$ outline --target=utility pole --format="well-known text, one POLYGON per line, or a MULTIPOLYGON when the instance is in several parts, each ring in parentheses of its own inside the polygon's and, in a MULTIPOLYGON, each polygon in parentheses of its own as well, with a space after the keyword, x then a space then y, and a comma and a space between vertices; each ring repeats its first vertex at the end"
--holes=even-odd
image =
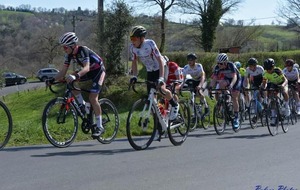
POLYGON ((104 10, 103 3, 104 5, 104 0, 98 0, 98 16, 99 30, 99 34, 98 38, 99 38, 100 49, 99 53, 100 51, 100 56, 103 57, 104 57, 103 44, 104 44, 103 40, 104 28, 104 10))

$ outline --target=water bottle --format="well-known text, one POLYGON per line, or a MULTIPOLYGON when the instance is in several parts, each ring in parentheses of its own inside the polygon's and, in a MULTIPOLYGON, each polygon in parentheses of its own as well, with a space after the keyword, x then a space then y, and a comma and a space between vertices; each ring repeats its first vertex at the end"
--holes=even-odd
POLYGON ((90 112, 90 108, 91 106, 89 102, 86 102, 85 105, 85 111, 88 115, 90 112))

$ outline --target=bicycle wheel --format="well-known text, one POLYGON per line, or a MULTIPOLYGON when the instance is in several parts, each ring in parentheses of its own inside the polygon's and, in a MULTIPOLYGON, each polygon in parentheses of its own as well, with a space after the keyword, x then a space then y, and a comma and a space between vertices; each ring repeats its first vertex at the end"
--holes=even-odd
POLYGON ((179 101, 179 112, 177 117, 176 120, 171 122, 169 120, 168 129, 168 136, 170 140, 173 145, 178 146, 182 144, 186 139, 188 135, 190 128, 189 130, 190 124, 190 110, 188 105, 183 101, 179 101))
POLYGON ((255 129, 257 126, 259 120, 259 116, 257 108, 257 104, 256 100, 253 100, 253 98, 250 102, 249 110, 248 112, 250 125, 252 129, 255 129))
POLYGON ((10 112, 6 105, 2 102, 0 100, 0 149, 2 149, 8 142, 11 136, 12 130, 12 125, 13 127, 12 121, 12 117, 10 112))
POLYGON ((210 108, 208 112, 209 113, 205 113, 205 107, 203 104, 202 107, 201 114, 202 112, 201 121, 201 125, 204 129, 208 129, 211 123, 209 122, 211 122, 210 115, 210 108))
POLYGON ((226 125, 226 115, 224 107, 224 104, 218 101, 214 108, 213 115, 213 121, 215 130, 218 135, 222 135, 224 133, 226 125))
POLYGON ((240 115, 239 113, 240 118, 238 119, 240 119, 240 123, 244 122, 246 118, 245 117, 246 114, 245 109, 246 111, 245 101, 243 95, 240 95, 238 102, 239 104, 239 111, 240 115))
POLYGON ((102 113, 102 125, 106 131, 98 138, 97 139, 100 143, 107 144, 111 143, 115 138, 118 132, 119 126, 119 117, 118 112, 116 108, 112 102, 108 99, 104 98, 101 98, 99 101, 101 107, 102 113))
POLYGON ((291 111, 290 118, 292 126, 293 125, 297 123, 297 104, 294 98, 290 98, 289 102, 289 106, 291 111))
POLYGON ((292 114, 291 112, 289 116, 285 116, 283 111, 285 111, 283 107, 284 107, 283 102, 281 102, 280 109, 281 110, 282 110, 280 114, 279 120, 281 124, 281 127, 284 133, 287 133, 290 125, 293 124, 292 115, 292 114))
POLYGON ((129 113, 127 118, 126 131, 128 140, 131 146, 136 150, 143 150, 147 148, 152 142, 155 136, 157 127, 157 118, 155 114, 155 110, 153 105, 151 108, 151 112, 149 114, 149 107, 148 100, 146 99, 140 99, 134 103, 129 113))
POLYGON ((198 124, 198 118, 197 113, 196 104, 193 104, 189 103, 189 107, 191 115, 190 124, 190 131, 191 131, 195 130, 198 124))
POLYGON ((43 131, 47 139, 53 146, 61 148, 67 147, 71 145, 75 139, 78 129, 78 118, 77 113, 73 105, 69 103, 66 104, 66 101, 62 98, 55 98, 48 103, 43 111, 42 122, 43 131))
POLYGON ((274 136, 278 134, 279 117, 278 116, 280 115, 279 110, 278 102, 274 100, 272 100, 269 104, 268 109, 266 111, 266 121, 268 130, 270 134, 270 135, 274 136))

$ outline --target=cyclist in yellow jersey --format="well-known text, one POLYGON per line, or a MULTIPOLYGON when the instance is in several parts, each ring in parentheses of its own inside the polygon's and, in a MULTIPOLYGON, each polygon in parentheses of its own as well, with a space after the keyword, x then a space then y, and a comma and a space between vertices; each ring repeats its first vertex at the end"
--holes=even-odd
MULTIPOLYGON (((277 67, 275 67, 275 61, 271 58, 269 58, 264 61, 264 66, 265 72, 263 75, 263 77, 262 88, 266 89, 267 88, 274 88, 278 87, 282 89, 282 93, 284 98, 285 104, 285 115, 288 116, 290 115, 289 99, 288 92, 288 81, 284 75, 281 69, 277 67)), ((275 118, 271 121, 271 125, 275 125, 276 120, 275 118)), ((275 114, 275 111, 271 110, 272 114, 275 114)))

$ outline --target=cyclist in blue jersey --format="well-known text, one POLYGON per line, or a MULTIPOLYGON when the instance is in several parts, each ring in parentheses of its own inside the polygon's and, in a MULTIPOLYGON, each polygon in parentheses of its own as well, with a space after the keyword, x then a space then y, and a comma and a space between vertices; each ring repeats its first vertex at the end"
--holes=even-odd
MULTIPOLYGON (((69 84, 70 83, 75 80, 80 82, 89 80, 92 81, 92 85, 90 89, 89 97, 89 101, 92 106, 95 113, 96 120, 97 126, 95 132, 91 135, 96 137, 100 136, 104 131, 102 124, 101 108, 98 100, 98 96, 101 90, 104 80, 106 74, 104 65, 101 57, 89 48, 85 46, 81 46, 77 44, 78 38, 74 32, 67 32, 60 37, 59 41, 65 53, 65 60, 63 66, 59 72, 54 78, 47 82, 49 84, 53 83, 55 80, 59 80, 63 78, 67 75, 66 80, 69 84), (81 66, 81 70, 77 72, 71 74, 67 74, 68 69, 72 61, 76 63, 81 66)), ((76 98, 81 106, 84 106, 85 103, 82 94, 78 91, 73 90, 73 93, 76 98)))

